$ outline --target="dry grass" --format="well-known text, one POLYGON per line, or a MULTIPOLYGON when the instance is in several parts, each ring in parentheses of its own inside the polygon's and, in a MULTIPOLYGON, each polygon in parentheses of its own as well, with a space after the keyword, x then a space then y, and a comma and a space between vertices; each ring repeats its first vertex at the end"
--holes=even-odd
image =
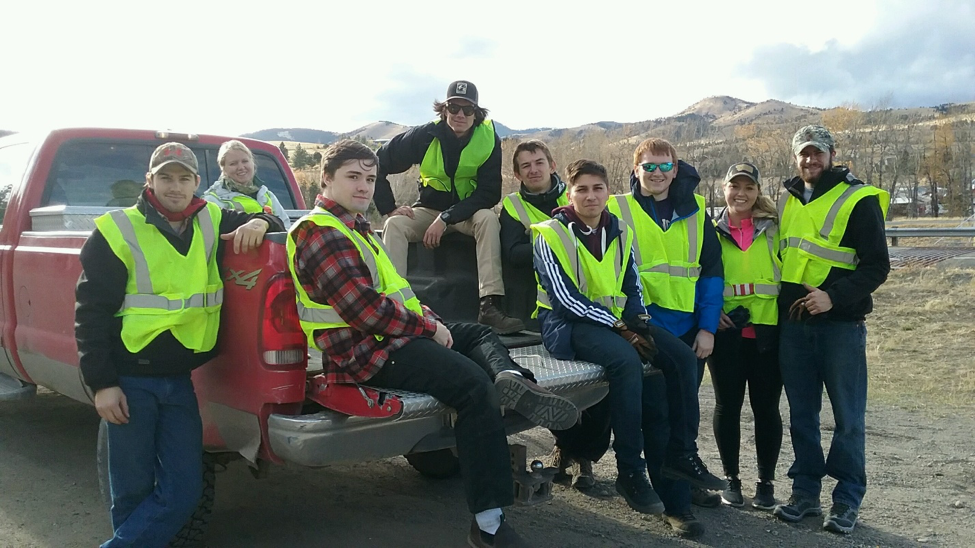
POLYGON ((975 289, 975 271, 929 267, 902 269, 891 272, 887 282, 874 294, 874 312, 868 316, 868 357, 869 393, 871 398, 910 408, 937 411, 975 406, 975 289))

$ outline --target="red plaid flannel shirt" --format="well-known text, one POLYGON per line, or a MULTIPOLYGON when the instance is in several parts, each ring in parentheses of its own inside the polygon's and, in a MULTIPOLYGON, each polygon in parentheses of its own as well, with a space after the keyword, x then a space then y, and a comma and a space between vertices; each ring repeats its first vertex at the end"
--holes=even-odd
MULTIPOLYGON (((397 301, 387 298, 373 288, 371 275, 359 252, 349 238, 334 228, 323 227, 307 222, 297 227, 291 235, 296 243, 295 269, 299 282, 313 301, 331 306, 350 327, 318 331, 315 337, 316 345, 323 350, 323 366, 327 382, 346 383, 363 382, 376 374, 388 358, 389 353, 404 346, 409 341, 418 337, 432 337, 436 330, 436 322, 440 318, 423 305, 424 316, 419 316, 397 301), (382 335, 382 340, 376 340, 375 334, 382 335)), ((318 196, 316 204, 332 213, 351 229, 365 235, 371 230, 370 225, 362 215, 354 215, 334 201, 318 196)))

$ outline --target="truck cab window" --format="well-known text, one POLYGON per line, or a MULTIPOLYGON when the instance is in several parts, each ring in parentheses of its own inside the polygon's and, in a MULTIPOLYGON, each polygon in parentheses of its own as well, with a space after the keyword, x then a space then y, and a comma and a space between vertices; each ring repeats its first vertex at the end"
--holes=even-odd
POLYGON ((0 182, 0 223, 1 225, 14 186, 22 179, 28 163, 32 149, 26 141, 7 145, 0 145, 0 182))
MULTIPOLYGON (((268 154, 257 150, 252 150, 255 156, 256 174, 281 203, 285 209, 296 209, 295 201, 286 178, 278 162, 268 154)), ((206 175, 204 175, 203 156, 199 156, 201 164, 201 174, 203 181, 199 194, 206 190, 208 178, 210 186, 220 178, 220 169, 217 159, 217 149, 207 149, 206 154, 206 175)))

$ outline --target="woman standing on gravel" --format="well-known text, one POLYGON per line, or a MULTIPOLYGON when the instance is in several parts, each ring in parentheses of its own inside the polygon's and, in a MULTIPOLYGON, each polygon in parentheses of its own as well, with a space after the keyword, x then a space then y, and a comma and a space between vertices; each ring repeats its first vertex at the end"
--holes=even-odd
POLYGON ((226 209, 232 209, 248 213, 267 213, 278 217, 286 228, 290 226, 291 222, 284 208, 274 195, 256 175, 256 165, 253 154, 245 144, 237 140, 229 140, 220 146, 217 157, 222 176, 201 196, 207 201, 226 209))
POLYGON ((757 452, 758 482, 752 504, 757 509, 772 510, 775 504, 773 480, 783 434, 779 403, 782 390, 782 382, 778 364, 777 296, 779 291, 780 263, 776 252, 777 216, 774 204, 768 197, 760 196, 759 170, 752 164, 742 162, 729 167, 724 186, 727 206, 716 219, 716 227, 721 245, 725 277, 724 303, 713 353, 707 360, 716 400, 713 418, 715 437, 729 486, 722 494, 724 504, 736 507, 744 505, 739 474, 740 424, 746 384, 754 417, 757 452))

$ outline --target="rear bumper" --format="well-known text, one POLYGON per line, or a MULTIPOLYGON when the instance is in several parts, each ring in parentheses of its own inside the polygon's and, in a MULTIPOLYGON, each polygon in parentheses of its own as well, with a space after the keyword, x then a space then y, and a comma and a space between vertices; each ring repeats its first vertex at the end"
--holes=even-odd
MULTIPOLYGON (((418 452, 424 452, 454 447, 456 442, 453 433, 453 411, 427 394, 383 390, 397 395, 404 404, 399 416, 388 418, 374 418, 350 416, 328 410, 306 415, 271 414, 268 419, 268 437, 271 451, 283 460, 311 467, 343 462, 362 462, 418 452)), ((556 360, 540 345, 511 349, 511 355, 517 362, 533 371, 539 385, 569 399, 581 410, 596 404, 608 394, 603 368, 587 362, 556 360)), ((530 429, 533 425, 519 415, 512 413, 504 417, 508 435, 530 429)))
MULTIPOLYGON (((453 411, 445 408, 440 413, 414 418, 399 417, 384 419, 354 417, 327 410, 307 415, 291 415, 271 414, 268 419, 268 437, 272 452, 283 460, 306 466, 316 467, 345 462, 360 462, 382 459, 417 452, 432 451, 456 446, 452 426, 453 411)), ((608 394, 608 386, 594 386, 559 394, 574 402, 580 409, 589 408, 608 394)), ((506 431, 510 435, 532 428, 532 424, 516 414, 510 414, 505 417, 506 431)))

